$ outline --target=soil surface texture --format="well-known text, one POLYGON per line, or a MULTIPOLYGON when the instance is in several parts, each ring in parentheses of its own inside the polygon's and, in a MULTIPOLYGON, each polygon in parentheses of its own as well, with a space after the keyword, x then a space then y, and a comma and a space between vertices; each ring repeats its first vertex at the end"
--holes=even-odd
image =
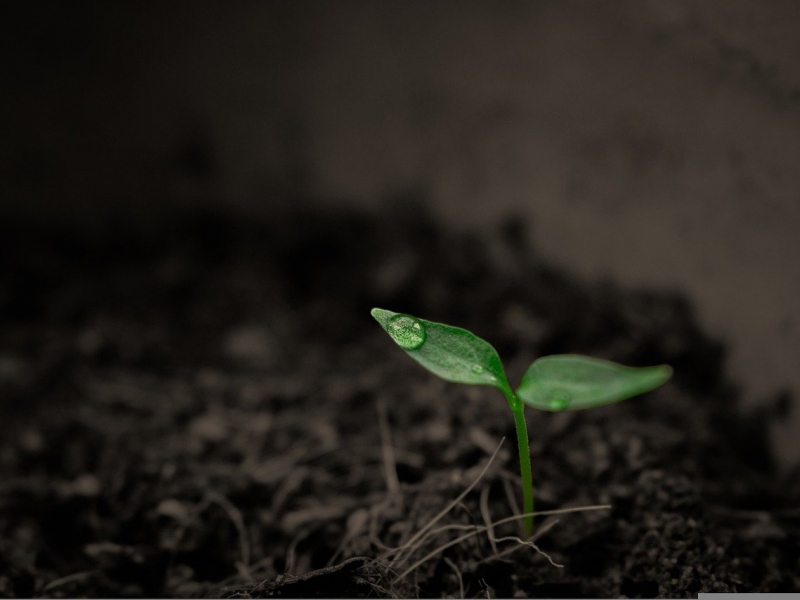
POLYGON ((519 221, 510 220, 490 236, 453 232, 413 208, 380 217, 315 209, 277 214, 266 223, 195 212, 164 221, 147 233, 122 223, 95 234, 4 223, 0 238, 0 596, 71 597, 695 597, 698 592, 800 592, 800 476, 778 477, 766 438, 769 420, 784 418, 789 397, 745 414, 736 389, 725 377, 724 347, 704 333, 681 294, 622 289, 610 282, 587 285, 543 263, 519 221), (537 517, 534 543, 522 543, 518 514, 521 494, 513 417, 501 394, 492 388, 446 384, 408 358, 370 316, 375 306, 469 329, 496 346, 514 386, 530 362, 542 355, 577 352, 636 366, 669 363, 676 373, 664 387, 634 399, 594 410, 556 413, 527 411, 537 511, 594 508, 537 517))

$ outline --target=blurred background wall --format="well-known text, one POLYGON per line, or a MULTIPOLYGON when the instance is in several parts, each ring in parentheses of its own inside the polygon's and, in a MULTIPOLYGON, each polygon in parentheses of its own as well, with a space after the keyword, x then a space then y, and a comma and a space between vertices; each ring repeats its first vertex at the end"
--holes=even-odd
MULTIPOLYGON (((11 215, 97 227, 120 218, 145 224, 178 207, 208 206, 269 219, 271 210, 299 197, 379 211, 404 196, 423 197, 435 215, 459 228, 492 228, 509 213, 522 215, 542 256, 590 280, 612 276, 625 285, 685 290, 709 330, 730 343, 730 370, 751 403, 771 400, 780 389, 800 390, 800 4, 793 0, 752 0, 553 2, 166 2, 129 6, 108 2, 23 2, 3 8, 0 162, 0 219, 11 215)), ((800 459, 800 410, 795 403, 790 424, 776 432, 776 441, 789 459, 800 459)))

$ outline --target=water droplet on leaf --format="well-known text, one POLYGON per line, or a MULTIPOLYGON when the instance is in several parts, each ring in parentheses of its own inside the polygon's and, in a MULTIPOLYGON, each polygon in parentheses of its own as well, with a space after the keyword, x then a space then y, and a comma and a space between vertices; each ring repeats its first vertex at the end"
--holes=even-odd
POLYGON ((477 374, 479 374, 483 373, 484 369, 481 365, 476 364, 472 366, 472 371, 477 374))
POLYGON ((420 348, 424 343, 426 339, 426 333, 425 326, 417 319, 409 315, 404 315, 400 314, 392 317, 387 324, 387 330, 396 343, 406 350, 412 350, 420 348))

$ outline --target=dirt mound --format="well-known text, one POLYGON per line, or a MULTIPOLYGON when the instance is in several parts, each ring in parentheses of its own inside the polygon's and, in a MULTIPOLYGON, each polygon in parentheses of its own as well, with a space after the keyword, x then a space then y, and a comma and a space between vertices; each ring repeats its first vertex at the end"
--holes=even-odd
POLYGON ((701 591, 780 592, 800 590, 800 487, 777 478, 765 439, 769 419, 779 418, 777 407, 744 414, 723 372, 724 348, 702 332, 681 295, 624 290, 610 283, 588 286, 540 262, 517 221, 491 236, 453 234, 416 210, 385 216, 315 212, 279 215, 261 225, 213 215, 185 215, 146 234, 120 226, 96 237, 6 224, 0 238, 0 314, 0 473, 0 596, 487 597, 690 597, 701 591), (536 548, 518 543, 519 521, 510 520, 485 532, 486 523, 514 517, 519 489, 512 416, 499 392, 442 383, 404 356, 368 315, 375 305, 470 329, 497 347, 514 384, 534 357, 567 351, 635 365, 669 363, 676 371, 671 383, 643 397, 591 411, 528 414, 537 511, 608 504, 611 508, 539 518, 536 548), (474 488, 422 537, 414 536, 476 480, 474 488))

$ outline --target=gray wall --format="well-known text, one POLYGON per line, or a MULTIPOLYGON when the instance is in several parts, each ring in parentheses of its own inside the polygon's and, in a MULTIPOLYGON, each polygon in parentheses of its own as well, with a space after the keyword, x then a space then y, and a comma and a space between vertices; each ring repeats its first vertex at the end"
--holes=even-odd
MULTIPOLYGON (((785 386, 800 393, 800 20, 800 4, 794 1, 706 0, 702 2, 624 0, 617 2, 311 2, 167 3, 122 14, 115 3, 84 4, 79 13, 53 5, 47 13, 18 16, 43 26, 15 33, 7 43, 21 59, 8 78, 14 110, 5 110, 0 151, 4 172, 3 208, 59 218, 101 219, 112 213, 156 214, 166 205, 221 204, 265 216, 284 193, 307 194, 379 210, 398 190, 423 190, 436 213, 462 227, 488 227, 510 212, 528 216, 535 243, 547 258, 589 279, 611 275, 627 285, 687 290, 709 330, 731 342, 731 375, 746 386, 748 400, 757 403, 785 386)), ((777 443, 791 458, 800 459, 800 445, 791 443, 800 425, 800 411, 795 405, 792 424, 776 432, 777 443)))

